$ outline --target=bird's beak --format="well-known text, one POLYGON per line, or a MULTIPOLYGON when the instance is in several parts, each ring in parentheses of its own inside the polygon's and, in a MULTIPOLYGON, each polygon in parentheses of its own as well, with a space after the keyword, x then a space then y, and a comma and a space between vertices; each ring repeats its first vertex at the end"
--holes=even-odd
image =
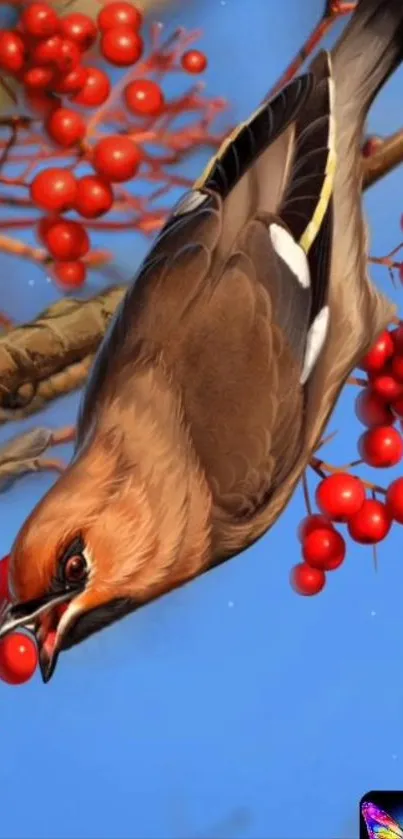
POLYGON ((60 648, 61 639, 57 632, 57 625, 65 606, 72 598, 75 592, 69 591, 57 595, 51 594, 29 601, 11 604, 6 608, 0 616, 0 639, 18 628, 24 628, 34 632, 38 646, 40 670, 44 683, 49 681, 55 669, 60 648))
POLYGON ((61 619, 68 606, 68 602, 59 600, 58 603, 54 603, 52 609, 44 613, 36 625, 35 635, 38 647, 39 657, 39 664, 42 677, 44 683, 48 682, 54 673, 61 648, 64 632, 60 631, 60 625, 61 619))

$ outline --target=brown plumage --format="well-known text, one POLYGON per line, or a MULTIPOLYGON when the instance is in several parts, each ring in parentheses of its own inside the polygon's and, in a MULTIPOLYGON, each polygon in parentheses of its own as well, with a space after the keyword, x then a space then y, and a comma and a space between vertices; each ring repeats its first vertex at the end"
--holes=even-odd
POLYGON ((359 0, 358 9, 332 53, 320 52, 310 69, 237 129, 168 221, 129 290, 98 353, 80 411, 76 452, 70 467, 33 511, 17 538, 12 552, 11 583, 16 600, 5 620, 0 636, 20 623, 36 624, 44 680, 51 677, 58 653, 135 608, 248 547, 272 526, 289 500, 322 433, 348 375, 395 313, 392 304, 374 288, 367 275, 366 243, 361 196, 361 144, 365 118, 374 96, 403 57, 403 5, 400 0, 359 0))

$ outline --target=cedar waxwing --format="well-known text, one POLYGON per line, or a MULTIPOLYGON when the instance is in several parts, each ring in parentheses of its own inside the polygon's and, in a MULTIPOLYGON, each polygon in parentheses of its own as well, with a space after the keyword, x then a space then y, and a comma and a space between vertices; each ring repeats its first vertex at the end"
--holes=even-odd
POLYGON ((3 620, 0 636, 21 625, 35 627, 43 679, 49 681, 59 653, 138 607, 249 547, 271 527, 287 504, 312 455, 348 376, 395 314, 393 306, 368 279, 366 239, 362 210, 362 143, 366 114, 377 92, 403 59, 403 0, 362 0, 334 50, 319 53, 308 70, 232 132, 193 189, 181 200, 158 237, 117 312, 96 357, 80 409, 77 444, 72 463, 30 515, 12 547, 10 581, 13 602, 3 620))

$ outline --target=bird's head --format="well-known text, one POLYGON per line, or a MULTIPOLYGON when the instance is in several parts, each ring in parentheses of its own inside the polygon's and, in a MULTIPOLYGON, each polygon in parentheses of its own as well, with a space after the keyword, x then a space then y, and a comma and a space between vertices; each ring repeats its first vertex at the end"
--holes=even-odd
POLYGON ((20 531, 11 551, 9 577, 12 602, 0 621, 0 638, 19 627, 25 627, 34 631, 38 643, 40 668, 43 680, 47 682, 53 674, 60 651, 69 648, 133 610, 139 603, 152 598, 160 564, 158 539, 149 500, 139 485, 128 482, 114 486, 109 482, 97 482, 91 474, 76 476, 74 469, 61 478, 34 510, 20 531))
POLYGON ((35 508, 19 532, 11 552, 9 577, 12 600, 10 607, 0 618, 0 638, 18 626, 24 626, 34 631, 38 642, 41 673, 45 682, 49 680, 55 668, 59 652, 69 648, 137 608, 190 579, 208 565, 210 553, 211 494, 197 460, 189 447, 188 437, 179 422, 168 397, 164 401, 159 390, 158 409, 155 421, 150 421, 148 409, 133 418, 131 410, 127 423, 130 433, 124 433, 124 418, 104 430, 99 428, 93 442, 78 455, 66 471, 35 508))

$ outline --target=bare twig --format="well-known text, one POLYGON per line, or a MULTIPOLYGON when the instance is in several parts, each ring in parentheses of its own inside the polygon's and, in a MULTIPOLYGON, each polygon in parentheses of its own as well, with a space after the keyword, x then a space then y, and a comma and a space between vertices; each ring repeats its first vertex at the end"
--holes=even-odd
POLYGON ((354 376, 350 376, 347 380, 347 384, 362 387, 366 387, 368 384, 368 380, 364 378, 354 376))
POLYGON ((68 427, 57 430, 52 430, 40 427, 29 431, 12 439, 0 447, 0 492, 4 491, 17 479, 29 473, 43 471, 55 471, 61 474, 67 466, 62 460, 44 455, 51 446, 72 442, 75 438, 75 427, 68 427))
POLYGON ((302 485, 305 503, 307 511, 309 515, 312 515, 312 507, 310 499, 309 489, 306 472, 304 472, 302 478, 302 485))
POLYGON ((293 79, 302 66, 333 26, 337 19, 351 13, 356 6, 356 2, 342 2, 342 0, 327 0, 322 18, 312 31, 301 48, 292 60, 280 78, 267 95, 268 99, 275 95, 286 84, 293 79))

